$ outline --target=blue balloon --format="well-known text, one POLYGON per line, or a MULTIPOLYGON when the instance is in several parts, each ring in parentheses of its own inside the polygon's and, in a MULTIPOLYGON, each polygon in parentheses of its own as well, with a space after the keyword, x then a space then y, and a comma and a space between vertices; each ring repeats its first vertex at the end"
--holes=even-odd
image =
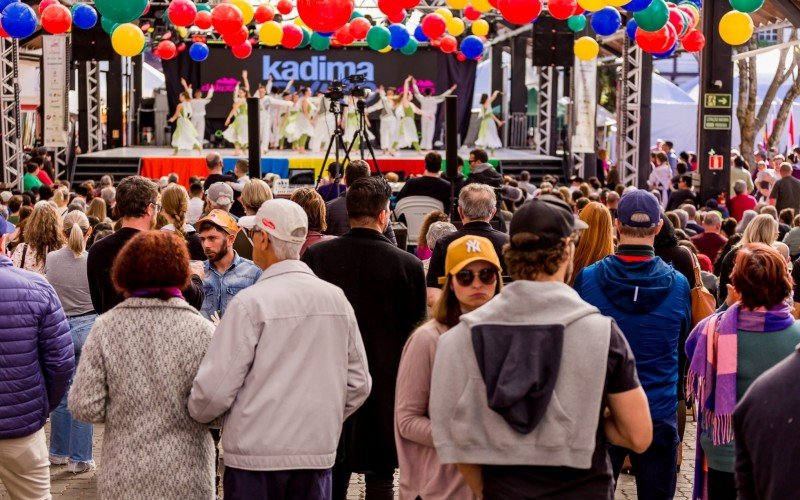
POLYGON ((479 57, 483 54, 484 47, 483 42, 480 38, 474 35, 471 35, 464 38, 461 43, 460 48, 461 53, 468 59, 475 59, 479 57))
POLYGON ((665 52, 658 54, 653 54, 653 57, 657 59, 662 59, 667 58, 673 55, 677 48, 678 44, 677 41, 670 49, 665 52))
POLYGON ((606 7, 594 13, 591 17, 591 25, 593 30, 600 36, 609 36, 615 33, 620 28, 622 21, 620 14, 614 7, 606 7))
POLYGON ((192 60, 197 62, 201 62, 207 59, 209 55, 209 50, 208 46, 204 43, 196 42, 191 45, 189 49, 189 54, 192 60))
POLYGON ((318 35, 324 37, 328 38, 332 36, 333 34, 333 32, 317 32, 318 35))
POLYGON ((417 41, 422 43, 430 41, 429 40, 429 38, 423 33, 421 25, 418 25, 415 29, 414 33, 414 37, 417 41))
POLYGON ((634 19, 629 19, 626 25, 626 33, 629 39, 635 41, 635 36, 637 28, 638 30, 638 25, 634 19))
POLYGON ((401 24, 393 24, 388 27, 391 35, 390 42, 390 46, 394 49, 399 50, 406 46, 410 38, 410 36, 405 26, 401 24))
POLYGON ((90 29, 95 26, 98 20, 98 15, 94 8, 89 5, 84 3, 74 5, 72 10, 73 24, 79 28, 85 30, 90 29))
POLYGON ((631 12, 638 12, 647 8, 653 0, 632 0, 623 7, 626 11, 631 12))
POLYGON ((4 30, 13 38, 25 38, 33 34, 36 29, 37 19, 36 12, 29 6, 20 2, 15 2, 8 5, 2 12, 2 20, 0 21, 4 30))
POLYGON ((9 5, 13 3, 20 2, 20 0, 0 0, 0 12, 1 12, 9 5))

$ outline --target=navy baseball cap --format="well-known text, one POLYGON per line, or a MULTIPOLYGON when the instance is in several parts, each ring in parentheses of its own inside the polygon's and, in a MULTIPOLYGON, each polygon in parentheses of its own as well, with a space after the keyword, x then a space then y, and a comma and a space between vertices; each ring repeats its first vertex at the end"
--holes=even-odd
POLYGON ((622 195, 617 208, 617 217, 622 225, 630 227, 641 228, 649 228, 657 226, 661 218, 661 207, 657 198, 651 193, 645 190, 638 189, 622 195))
POLYGON ((7 221, 5 217, 0 213, 0 236, 13 233, 17 229, 14 225, 7 221))
POLYGON ((518 248, 514 243, 514 235, 521 233, 532 233, 539 236, 539 241, 535 243, 527 242, 521 250, 534 250, 551 248, 564 238, 568 237, 576 231, 588 229, 588 225, 577 217, 570 206, 562 200, 550 195, 543 195, 526 203, 515 212, 512 218, 509 229, 512 247, 518 248))

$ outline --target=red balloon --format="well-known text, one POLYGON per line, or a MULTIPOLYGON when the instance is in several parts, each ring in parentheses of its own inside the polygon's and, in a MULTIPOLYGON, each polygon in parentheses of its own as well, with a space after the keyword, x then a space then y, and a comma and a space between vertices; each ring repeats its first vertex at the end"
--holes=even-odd
POLYGON ((353 0, 297 0, 297 8, 299 16, 306 25, 314 31, 326 33, 335 31, 347 24, 354 10, 354 5, 353 0))
POLYGON ((548 3, 548 10, 553 18, 561 20, 565 20, 573 15, 578 5, 576 0, 550 0, 548 3))
POLYGON ((335 31, 333 36, 343 45, 348 45, 354 42, 355 38, 352 34, 350 25, 346 23, 346 25, 342 27, 335 31))
POLYGON ((148 2, 145 6, 141 15, 139 16, 142 16, 148 13, 150 9, 150 3, 148 2))
POLYGON ((690 7, 681 5, 681 6, 676 7, 689 17, 690 21, 690 27, 694 27, 694 26, 696 22, 695 12, 690 7))
POLYGON ((294 7, 291 0, 280 0, 277 4, 277 8, 280 14, 287 15, 292 12, 294 7))
POLYGON ((185 27, 190 26, 194 21, 197 15, 197 10, 195 4, 188 0, 173 0, 168 7, 168 13, 170 21, 176 26, 185 27))
POLYGON ((186 48, 186 44, 184 43, 180 43, 177 47, 178 52, 184 52, 186 48))
POLYGON ((505 19, 512 23, 522 25, 527 24, 535 20, 541 12, 542 8, 542 4, 540 0, 498 0, 498 8, 505 19))
POLYGON ((270 5, 266 4, 260 4, 256 9, 254 14, 254 18, 257 24, 261 24, 270 21, 274 19, 275 11, 270 5))
POLYGON ((395 24, 402 23, 405 19, 407 15, 407 11, 404 9, 396 12, 389 13, 387 16, 390 22, 395 24))
POLYGON ((212 19, 212 26, 220 35, 224 35, 238 31, 243 25, 243 16, 241 10, 237 7, 231 4, 219 4, 213 8, 211 13, 212 19))
POLYGON ((164 60, 168 60, 172 59, 176 56, 177 52, 177 47, 172 41, 168 40, 162 40, 158 45, 156 50, 158 55, 164 60))
POLYGON ((43 0, 39 3, 38 8, 38 13, 41 15, 45 9, 49 6, 54 4, 58 4, 58 0, 43 0))
POLYGON ((410 10, 415 8, 420 2, 420 0, 399 0, 399 4, 403 9, 410 10))
POLYGON ((666 27, 668 31, 667 38, 666 47, 665 51, 666 51, 673 47, 677 43, 678 39, 678 35, 675 29, 671 24, 667 23, 666 27))
POLYGON ((47 6, 42 12, 41 19, 42 28, 46 31, 52 34, 61 34, 66 32, 70 29, 72 21, 70 10, 58 3, 47 6))
POLYGON ((672 25, 675 29, 677 33, 681 33, 684 28, 684 19, 681 15, 679 10, 677 9, 669 9, 669 16, 668 23, 672 25))
POLYGON ((425 15, 422 20, 421 25, 423 33, 430 39, 433 40, 440 38, 445 32, 447 27, 445 19, 441 16, 435 13, 425 15))
POLYGON ((447 53, 451 53, 456 51, 457 43, 456 38, 450 35, 446 35, 441 38, 440 44, 440 48, 443 52, 447 53))
POLYGON ((367 19, 362 17, 358 17, 349 22, 349 30, 351 35, 357 40, 363 40, 366 38, 368 31, 371 27, 371 23, 367 19))
POLYGON ((240 26, 239 30, 235 32, 223 35, 223 39, 228 46, 235 47, 241 45, 246 42, 249 37, 249 33, 246 27, 240 26))
POLYGON ((471 21, 475 21, 479 19, 481 17, 481 13, 475 9, 472 5, 468 5, 464 10, 464 17, 467 19, 471 21))
POLYGON ((670 37, 667 25, 655 32, 649 32, 645 31, 640 28, 637 28, 635 36, 636 42, 642 50, 649 53, 658 54, 662 53, 668 50, 671 45, 667 45, 670 37))
POLYGON ((283 30, 282 45, 286 48, 293 49, 298 47, 302 43, 303 37, 303 33, 301 28, 294 24, 283 24, 283 30))
POLYGON ((495 9, 499 8, 498 7, 498 0, 488 0, 489 4, 495 9))
POLYGON ((243 43, 238 45, 233 46, 231 50, 234 56, 239 59, 246 59, 251 55, 252 51, 252 46, 248 40, 243 43))
POLYGON ((702 32, 698 30, 694 29, 689 31, 687 35, 685 35, 681 41, 684 49, 689 52, 698 52, 702 50, 706 44, 706 40, 702 32))
POLYGON ((212 26, 212 16, 211 12, 205 11, 201 11, 197 13, 195 20, 195 25, 202 30, 209 30, 212 26))
POLYGON ((456 56, 456 57, 459 62, 463 62, 466 61, 466 57, 463 53, 459 52, 458 52, 456 56))
POLYGON ((388 16, 391 13, 401 11, 402 7, 397 0, 378 0, 377 5, 380 11, 388 16))
POLYGON ((10 38, 10 35, 3 29, 1 23, 0 26, 0 37, 5 38, 10 38))
POLYGON ((578 4, 576 7, 575 12, 572 14, 576 16, 584 13, 585 11, 585 9, 578 4))

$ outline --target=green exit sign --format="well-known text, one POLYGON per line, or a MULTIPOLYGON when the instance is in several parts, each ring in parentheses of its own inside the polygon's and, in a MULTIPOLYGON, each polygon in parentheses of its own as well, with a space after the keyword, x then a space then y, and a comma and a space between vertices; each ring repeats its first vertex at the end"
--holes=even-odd
POLYGON ((731 94, 705 94, 705 108, 715 108, 728 109, 732 108, 732 98, 731 94))

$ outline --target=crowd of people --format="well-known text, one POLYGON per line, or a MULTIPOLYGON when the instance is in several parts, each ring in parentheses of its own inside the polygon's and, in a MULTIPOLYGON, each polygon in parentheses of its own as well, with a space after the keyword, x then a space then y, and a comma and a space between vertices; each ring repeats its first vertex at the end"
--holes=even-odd
POLYGON ((137 176, 70 185, 39 178, 37 162, 23 192, 0 192, 0 479, 12 498, 49 498, 51 466, 77 474, 93 470, 93 424, 105 424, 96 488, 100 498, 236 498, 345 499, 352 473, 364 474, 367 500, 392 498, 398 469, 401 499, 613 498, 619 473, 631 469, 639 498, 672 499, 681 462, 696 459, 695 498, 791 498, 797 488, 795 426, 800 397, 787 389, 800 372, 800 289, 800 217, 783 164, 765 202, 754 197, 743 178, 732 181, 734 196, 725 203, 700 203, 688 174, 642 190, 617 184, 611 170, 605 180, 511 177, 495 171, 483 149, 469 152, 469 174, 446 179, 439 154, 427 154, 425 174, 395 187, 359 159, 342 166, 345 174, 315 189, 296 189, 289 198, 274 197, 268 180, 249 178, 244 159, 227 175, 217 154, 207 156, 207 178, 189 178, 187 191, 175 174, 156 181, 137 176), (427 196, 443 206, 425 217, 414 249, 404 245, 392 206, 408 196, 427 196), (683 457, 684 428, 689 411, 698 417, 697 458, 683 457), (50 419, 49 444, 43 428, 50 419))

